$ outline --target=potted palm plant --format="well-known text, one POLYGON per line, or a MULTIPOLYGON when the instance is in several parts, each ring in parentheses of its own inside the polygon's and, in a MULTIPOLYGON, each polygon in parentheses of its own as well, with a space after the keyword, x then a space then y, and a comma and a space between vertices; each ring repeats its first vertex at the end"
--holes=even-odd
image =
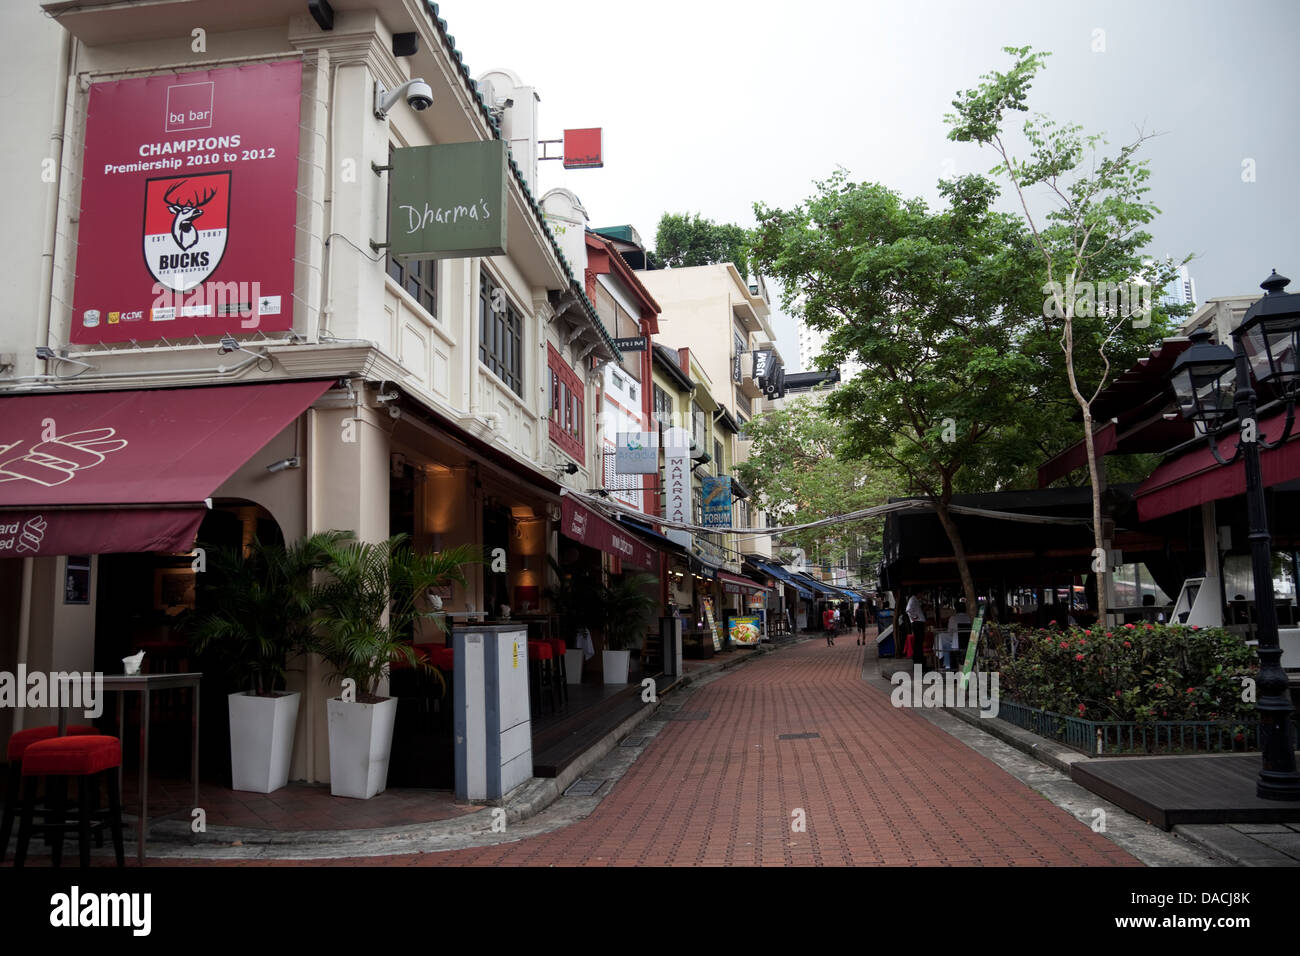
POLYGON ((397 535, 381 543, 337 542, 327 547, 326 581, 317 588, 318 626, 313 647, 333 668, 333 676, 351 681, 356 695, 327 700, 332 794, 367 799, 385 790, 397 699, 378 695, 379 684, 392 663, 402 662, 413 668, 426 670, 441 683, 441 675, 416 654, 410 640, 422 619, 441 624, 431 611, 424 610, 428 590, 455 582, 466 584, 462 566, 478 560, 477 549, 467 545, 434 554, 416 553, 405 535, 397 535))
POLYGON ((314 611, 312 574, 325 565, 327 549, 350 535, 334 530, 309 537, 291 546, 254 541, 249 548, 206 548, 208 571, 200 577, 201 611, 188 626, 194 651, 241 688, 228 696, 233 789, 267 794, 287 785, 300 695, 285 690, 287 661, 309 645, 314 611))
POLYGON ((610 584, 597 586, 593 595, 593 601, 605 639, 605 648, 602 657, 605 684, 627 684, 630 659, 630 647, 638 642, 650 617, 659 606, 658 600, 649 593, 649 589, 657 585, 657 579, 647 574, 634 573, 624 575, 610 584))

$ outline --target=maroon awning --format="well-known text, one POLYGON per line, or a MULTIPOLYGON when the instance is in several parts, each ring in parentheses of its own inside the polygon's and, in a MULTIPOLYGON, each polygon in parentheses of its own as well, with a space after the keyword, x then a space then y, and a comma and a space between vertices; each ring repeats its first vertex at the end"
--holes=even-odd
MULTIPOLYGON (((1076 469, 1087 465, 1087 450, 1085 440, 1080 440, 1040 466, 1038 470, 1038 483, 1040 488, 1046 488, 1054 481, 1076 469)), ((1110 421, 1094 432, 1093 436, 1095 453, 1099 460, 1116 448, 1116 422, 1110 421)))
POLYGON ((16 396, 0 398, 0 556, 188 550, 205 512, 204 502, 223 482, 330 387, 328 380, 174 389, 16 396))
POLYGON ((768 589, 750 579, 724 571, 717 571, 717 578, 724 583, 724 593, 752 593, 763 592, 768 589))
POLYGON ((565 496, 562 500, 562 533, 573 540, 618 557, 631 566, 651 571, 657 567, 657 552, 631 533, 591 510, 575 502, 571 497, 565 496))
MULTIPOLYGON (((1218 463, 1208 445, 1202 445, 1157 467, 1135 491, 1139 520, 1146 521, 1197 506, 1205 502, 1244 494, 1246 489, 1244 461, 1239 461, 1226 467, 1218 463)), ((1300 434, 1296 434, 1281 447, 1270 451, 1261 451, 1261 474, 1265 488, 1300 478, 1300 434)), ((1260 422, 1259 431, 1262 437, 1273 440, 1282 433, 1285 423, 1285 413, 1280 413, 1260 422)), ((1229 460, 1236 451, 1239 436, 1229 434, 1219 442, 1220 456, 1229 460)))

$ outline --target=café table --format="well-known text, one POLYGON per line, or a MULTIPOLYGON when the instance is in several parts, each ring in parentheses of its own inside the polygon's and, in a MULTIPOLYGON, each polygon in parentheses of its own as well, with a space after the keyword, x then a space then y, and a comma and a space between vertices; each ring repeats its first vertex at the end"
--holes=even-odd
MULTIPOLYGON (((139 775, 138 779, 139 801, 137 832, 137 859, 141 866, 145 861, 148 803, 148 775, 150 695, 156 692, 181 688, 192 688, 191 765, 191 781, 193 792, 193 809, 199 806, 199 692, 201 672, 124 675, 104 675, 102 679, 104 691, 118 693, 117 716, 118 735, 123 735, 126 693, 139 692, 141 701, 139 775)), ((66 712, 61 708, 59 716, 59 734, 64 735, 66 728, 66 712)), ((123 768, 118 766, 119 789, 123 778, 123 768)))

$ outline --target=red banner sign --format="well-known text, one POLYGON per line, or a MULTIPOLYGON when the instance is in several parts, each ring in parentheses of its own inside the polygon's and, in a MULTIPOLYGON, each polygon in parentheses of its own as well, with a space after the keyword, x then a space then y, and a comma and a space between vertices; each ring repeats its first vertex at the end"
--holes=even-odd
POLYGON ((94 84, 89 93, 71 338, 76 344, 292 329, 294 252, 296 227, 301 63, 290 61, 94 84))
POLYGON ((657 567, 657 553, 630 533, 623 530, 607 519, 565 497, 562 502, 562 519, 561 530, 564 535, 578 542, 616 556, 631 566, 650 571, 657 567))

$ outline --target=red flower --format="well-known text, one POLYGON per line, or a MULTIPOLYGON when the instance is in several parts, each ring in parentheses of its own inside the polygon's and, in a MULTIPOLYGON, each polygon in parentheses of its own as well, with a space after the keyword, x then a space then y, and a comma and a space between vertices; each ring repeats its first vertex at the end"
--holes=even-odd
POLYGON ((1163 685, 1160 683, 1155 683, 1154 686, 1157 689, 1161 689, 1163 685))
POLYGON ((1146 630, 1152 630, 1154 629, 1153 625, 1149 624, 1146 624, 1145 627, 1146 630))
POLYGON ((1084 660, 1084 654, 1080 653, 1079 653, 1075 655, 1075 659, 1076 661, 1080 661, 1084 660))
POLYGON ((1092 634, 1091 630, 1085 628, 1084 632, 1085 634, 1090 636, 1092 634))
POLYGON ((1113 636, 1113 632, 1108 631, 1106 634, 1107 637, 1111 637, 1113 636))
POLYGON ((1084 704, 1078 704, 1078 711, 1081 715, 1086 712, 1086 708, 1084 704))
POLYGON ((1079 642, 1081 646, 1086 644, 1086 640, 1085 640, 1081 638, 1079 642))
POLYGON ((1131 642, 1127 641, 1123 641, 1123 646, 1127 648, 1131 648, 1132 646, 1131 642))
POLYGON ((1060 643, 1060 647, 1063 648, 1068 648, 1069 644, 1069 643, 1064 641, 1060 643))
POLYGON ((1053 620, 1049 621, 1049 626, 1054 626, 1058 623, 1057 622, 1056 620, 1053 620))
POLYGON ((1122 692, 1120 690, 1116 690, 1115 692, 1115 696, 1117 697, 1121 697, 1122 696, 1122 692))
POLYGON ((1131 629, 1129 630, 1135 629, 1135 625, 1131 624, 1132 623, 1128 623, 1123 626, 1127 629, 1131 629))
POLYGON ((1186 692, 1190 694, 1191 693, 1193 693, 1195 689, 1191 687, 1189 687, 1186 692))

